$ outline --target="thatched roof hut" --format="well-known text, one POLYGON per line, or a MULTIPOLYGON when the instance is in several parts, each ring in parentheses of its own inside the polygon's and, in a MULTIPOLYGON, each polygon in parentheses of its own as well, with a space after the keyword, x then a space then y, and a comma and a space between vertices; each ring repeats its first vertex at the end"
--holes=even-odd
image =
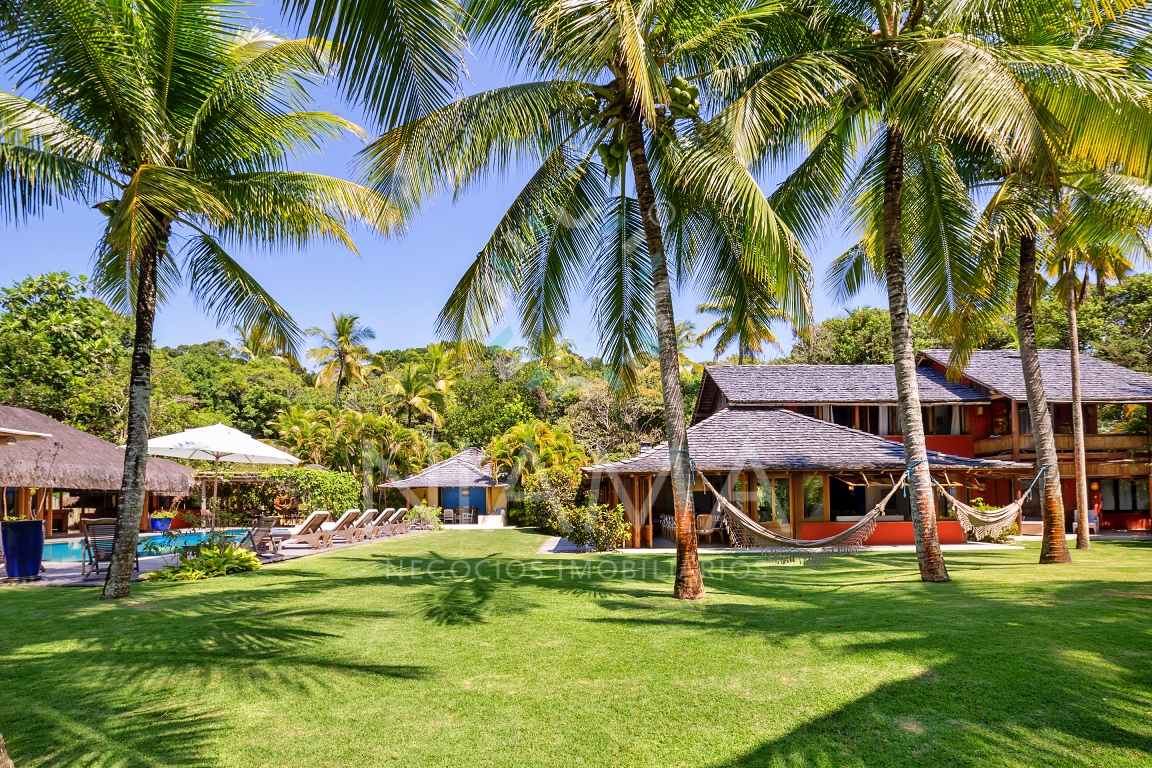
MULTIPOLYGON (((121 488, 124 465, 124 452, 123 448, 28 409, 0 406, 0 427, 51 434, 47 439, 22 442, 0 447, 0 487, 50 488, 83 491, 118 492, 121 488)), ((187 496, 194 490, 194 470, 169 460, 151 456, 148 460, 146 489, 161 496, 187 496)))

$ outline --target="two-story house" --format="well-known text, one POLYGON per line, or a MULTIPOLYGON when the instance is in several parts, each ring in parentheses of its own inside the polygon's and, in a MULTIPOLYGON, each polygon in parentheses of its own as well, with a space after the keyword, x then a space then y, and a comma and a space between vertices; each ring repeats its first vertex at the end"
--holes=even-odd
MULTIPOLYGON (((894 373, 891 365, 718 365, 706 367, 689 431, 690 451, 697 470, 759 522, 796 538, 822 538, 850 525, 882 498, 905 466, 894 373)), ((1016 498, 1034 473, 1035 456, 1018 353, 1014 350, 977 351, 959 382, 947 380, 947 351, 929 350, 919 354, 917 374, 932 475, 959 499, 1001 506, 1016 498)), ((1092 501, 1106 529, 1148 529, 1150 474, 1147 434, 1099 434, 1098 408, 1106 403, 1141 407, 1152 401, 1152 377, 1084 356, 1082 378, 1089 451, 1088 473, 1092 501)), ((585 468, 592 490, 604 501, 621 501, 633 525, 637 545, 642 539, 641 528, 672 513, 667 452, 662 446, 622 461, 585 468)), ((1055 418, 1069 528, 1075 503, 1071 442, 1071 398, 1067 351, 1043 351, 1043 375, 1055 418)), ((868 543, 911 543, 913 539, 907 500, 897 495, 868 543)), ((960 524, 947 518, 947 506, 939 503, 941 541, 963 541, 960 524)), ((714 502, 698 482, 693 488, 697 513, 715 512, 714 502)), ((1039 514, 1038 497, 1024 512, 1039 514)))

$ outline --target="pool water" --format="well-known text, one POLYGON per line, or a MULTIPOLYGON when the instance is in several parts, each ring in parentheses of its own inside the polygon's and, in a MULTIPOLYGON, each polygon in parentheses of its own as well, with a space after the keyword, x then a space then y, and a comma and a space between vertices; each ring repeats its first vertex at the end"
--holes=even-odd
MULTIPOLYGON (((80 562, 82 558, 83 544, 81 539, 71 541, 51 541, 44 543, 43 562, 80 562)), ((177 548, 196 544, 204 540, 208 535, 202 531, 178 534, 171 543, 163 535, 153 534, 141 534, 138 549, 139 556, 150 556, 157 553, 146 551, 144 544, 154 539, 156 546, 167 547, 170 543, 177 548)), ((243 531, 228 531, 230 538, 238 539, 243 536, 243 531)))

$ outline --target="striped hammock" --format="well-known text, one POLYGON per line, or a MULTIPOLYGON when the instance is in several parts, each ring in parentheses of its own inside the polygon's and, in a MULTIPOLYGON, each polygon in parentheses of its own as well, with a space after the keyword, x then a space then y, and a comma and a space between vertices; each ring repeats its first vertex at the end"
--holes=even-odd
POLYGON ((759 549, 762 554, 779 562, 793 562, 798 560, 809 567, 817 567, 830 556, 840 554, 856 554, 875 529, 877 519, 884 511, 890 499, 904 485, 906 478, 903 474, 886 496, 864 517, 849 528, 832 536, 814 540, 796 539, 782 536, 760 525, 718 492, 701 473, 701 480, 725 511, 725 519, 733 547, 759 549))

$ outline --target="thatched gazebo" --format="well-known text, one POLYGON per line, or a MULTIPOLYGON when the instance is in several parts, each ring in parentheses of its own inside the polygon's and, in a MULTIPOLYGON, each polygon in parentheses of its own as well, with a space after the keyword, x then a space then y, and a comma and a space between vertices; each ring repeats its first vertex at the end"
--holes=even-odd
MULTIPOLYGON (((45 519, 47 533, 65 533, 85 514, 90 516, 108 514, 115 510, 121 486, 124 466, 123 448, 28 409, 0 406, 0 427, 51 435, 43 440, 22 441, 5 446, 0 456, 0 504, 3 510, 45 519)), ((148 514, 174 499, 191 495, 195 487, 193 470, 169 460, 153 457, 148 459, 145 508, 141 521, 141 530, 149 528, 148 514)))

